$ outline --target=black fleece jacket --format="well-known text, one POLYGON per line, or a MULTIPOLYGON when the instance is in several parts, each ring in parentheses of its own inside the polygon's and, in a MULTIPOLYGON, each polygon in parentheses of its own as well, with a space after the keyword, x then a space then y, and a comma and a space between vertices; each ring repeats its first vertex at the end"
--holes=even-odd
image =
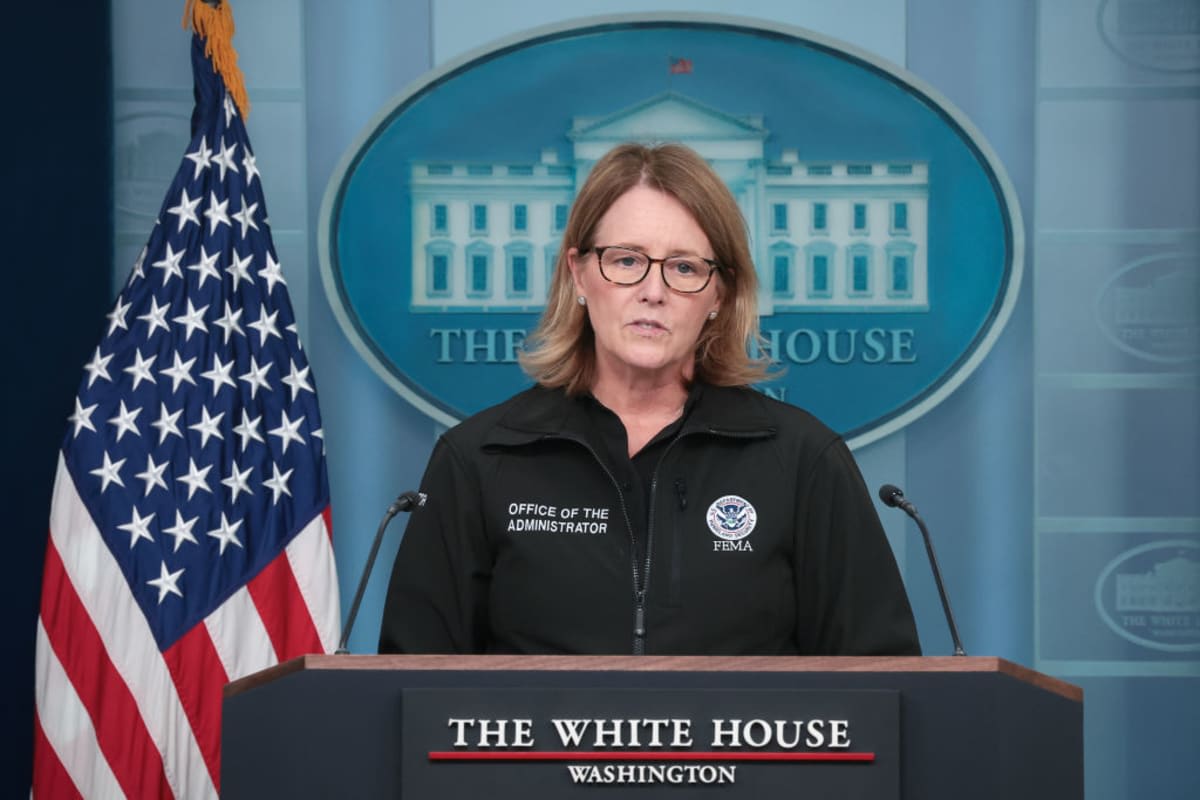
POLYGON ((630 518, 623 483, 588 419, 586 400, 535 387, 448 430, 436 446, 421 485, 428 501, 412 515, 393 569, 381 629, 380 652, 437 653, 692 654, 919 654, 920 647, 910 607, 896 564, 858 469, 841 438, 807 413, 748 389, 696 386, 680 429, 664 450, 651 482, 648 519, 630 518), (635 536, 645 545, 645 557, 635 556, 635 536))

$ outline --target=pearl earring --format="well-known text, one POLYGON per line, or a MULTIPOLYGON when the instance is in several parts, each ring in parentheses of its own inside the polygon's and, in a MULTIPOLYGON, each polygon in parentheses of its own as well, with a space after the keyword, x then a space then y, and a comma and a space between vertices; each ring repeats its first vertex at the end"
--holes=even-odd
POLYGON ((581 295, 577 297, 577 301, 580 306, 585 306, 586 304, 586 297, 585 297, 581 295))
POLYGON ((715 320, 717 317, 718 312, 714 310, 709 312, 708 317, 709 320, 715 320))

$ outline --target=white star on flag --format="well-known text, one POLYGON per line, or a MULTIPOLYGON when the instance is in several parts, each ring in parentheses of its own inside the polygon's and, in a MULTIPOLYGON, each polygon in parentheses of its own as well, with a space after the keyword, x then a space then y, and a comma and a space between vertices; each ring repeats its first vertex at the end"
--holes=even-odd
POLYGON ((254 282, 249 271, 249 267, 253 261, 253 254, 243 257, 239 257, 235 252, 231 257, 229 266, 227 266, 225 271, 233 277, 233 291, 237 290, 240 282, 244 281, 253 286, 254 282))
POLYGON ((238 172, 234 157, 234 153, 238 145, 235 143, 227 147, 222 140, 220 148, 220 152, 212 157, 212 162, 220 167, 220 180, 223 184, 226 179, 226 171, 238 172))
POLYGON ((214 398, 222 386, 226 385, 236 388, 236 384, 230 375, 231 371, 235 363, 231 360, 227 363, 222 363, 218 354, 213 353, 213 365, 210 371, 201 373, 201 377, 206 379, 212 382, 212 393, 214 398))
POLYGON ((177 478, 178 482, 186 484, 189 488, 188 495, 188 499, 191 500, 197 490, 202 490, 211 494, 211 490, 207 484, 206 475, 212 469, 211 465, 207 466, 202 469, 198 468, 193 458, 189 458, 189 464, 188 473, 177 478))
POLYGON ((127 409, 124 400, 120 400, 120 409, 117 415, 109 419, 108 422, 117 428, 115 438, 118 443, 126 432, 131 432, 137 436, 141 435, 135 421, 142 409, 139 406, 131 410, 127 409))
POLYGON ((209 277, 220 280, 220 274, 216 268, 215 265, 222 254, 218 251, 210 255, 206 252, 205 247, 201 244, 198 263, 187 266, 187 270, 198 273, 198 280, 197 284, 198 288, 203 288, 205 282, 209 277))
POLYGON ((106 335, 110 337, 117 328, 128 330, 125 318, 131 306, 129 303, 122 304, 118 298, 117 304, 113 310, 107 316, 110 322, 110 326, 106 335))
POLYGON ((260 269, 259 276, 268 283, 267 295, 271 295, 277 283, 287 285, 283 277, 280 263, 276 261, 273 255, 268 252, 266 258, 266 265, 260 269))
POLYGON ((168 594, 173 594, 183 598, 182 592, 177 585, 180 578, 185 570, 181 568, 173 573, 168 571, 165 561, 162 564, 159 578, 147 581, 148 584, 155 587, 159 590, 158 601, 160 605, 168 594))
POLYGON ((136 259, 131 273, 130 282, 131 282, 136 278, 144 278, 145 276, 143 268, 145 257, 147 253, 147 249, 144 245, 136 259))
POLYGON ((231 495, 230 502, 236 502, 239 494, 244 492, 250 495, 254 495, 249 486, 248 479, 253 470, 253 467, 248 467, 243 471, 239 471, 235 462, 231 467, 231 474, 220 482, 230 490, 231 495))
POLYGON ((181 192, 181 197, 178 205, 168 209, 168 213, 176 215, 178 219, 178 231, 182 231, 187 223, 191 222, 199 225, 199 220, 196 213, 196 208, 202 198, 198 197, 190 200, 185 187, 181 192))
POLYGON ((153 543, 154 540, 149 531, 149 525, 156 514, 152 513, 145 517, 141 517, 135 505, 132 509, 132 517, 129 523, 116 526, 118 529, 128 531, 130 534, 129 546, 131 550, 139 540, 144 539, 153 543))
POLYGON ((154 384, 156 381, 151 372, 151 368, 154 362, 157 358, 157 354, 151 355, 148 359, 143 357, 140 350, 135 350, 134 356, 135 358, 134 363, 123 369, 124 372, 131 375, 133 382, 133 389, 137 389, 138 385, 144 380, 154 384))
POLYGON ((168 242, 163 258, 157 261, 152 263, 152 268, 163 269, 163 279, 162 286, 166 288, 172 276, 182 278, 183 275, 180 263, 186 253, 186 249, 176 253, 168 242))
POLYGON ((210 223, 210 234, 215 233, 219 225, 222 224, 229 226, 231 223, 226 209, 229 202, 228 198, 222 201, 218 201, 215 192, 210 192, 210 201, 208 206, 203 213, 210 223))
POLYGON ((258 430, 261 420, 261 416, 250 418, 245 409, 243 409, 241 423, 232 430, 241 438, 241 449, 244 451, 250 441, 265 442, 258 430))
POLYGON ((147 454, 147 465, 145 471, 138 473, 135 477, 145 482, 145 489, 144 496, 148 496, 154 487, 159 487, 165 490, 169 489, 163 476, 169 464, 168 460, 156 465, 151 454, 147 454))
POLYGON ((257 230, 258 226, 254 219, 254 213, 257 208, 257 203, 247 204, 244 197, 242 201, 243 204, 241 209, 233 215, 233 219, 241 225, 241 235, 244 239, 248 229, 251 228, 257 230))
POLYGON ((235 333, 245 336, 244 330, 240 327, 240 319, 244 310, 239 309, 235 312, 232 311, 229 301, 225 301, 225 305, 224 314, 219 318, 214 320, 214 324, 223 329, 224 337, 223 343, 228 345, 231 334, 235 333))
POLYGON ((207 333, 207 326, 202 317, 207 311, 209 307, 207 304, 199 309, 194 308, 192 301, 188 298, 187 303, 187 313, 173 318, 173 321, 185 327, 185 334, 184 339, 185 343, 189 340, 193 333, 197 330, 207 333))
POLYGON ((111 377, 107 370, 107 366, 113 357, 113 353, 103 357, 98 346, 92 359, 84 368, 88 375, 88 388, 91 388, 97 377, 102 378, 106 381, 111 381, 111 377))
POLYGON ((199 178, 203 171, 210 167, 213 150, 207 146, 206 136, 202 136, 196 151, 186 154, 185 158, 194 162, 194 166, 193 181, 199 178))
POLYGON ((286 453, 289 444, 292 440, 303 445, 304 439, 299 435, 298 431, 304 420, 304 415, 293 421, 288 418, 286 411, 281 411, 281 420, 280 425, 276 428, 268 431, 269 435, 280 437, 281 452, 286 453))
POLYGON ((252 323, 248 323, 248 327, 252 328, 259 332, 260 336, 260 346, 265 344, 270 336, 282 338, 280 333, 276 324, 276 318, 280 312, 276 311, 268 315, 264 304, 260 308, 260 314, 259 319, 252 323))
POLYGON ((207 407, 201 407, 202 421, 187 427, 191 430, 195 430, 201 434, 201 448, 206 446, 209 439, 213 437, 223 440, 223 435, 220 430, 220 423, 226 412, 220 412, 214 417, 211 416, 207 407))
POLYGON ((200 517, 194 517, 185 521, 181 513, 177 509, 175 512, 176 519, 175 523, 172 527, 163 529, 163 533, 172 536, 174 540, 174 545, 173 552, 178 552, 181 544, 185 541, 198 545, 198 541, 192 531, 193 527, 200 517))
POLYGON ((248 187, 256 177, 260 174, 256 166, 256 157, 247 149, 244 153, 242 164, 246 174, 245 182, 248 187))
POLYGON ((106 450, 103 454, 103 462, 102 466, 88 473, 99 477, 101 481, 101 493, 108 489, 109 485, 114 483, 123 488, 124 484, 120 477, 119 472, 127 459, 121 459, 115 462, 112 462, 106 450))
POLYGON ((292 400, 294 401, 301 391, 306 391, 313 392, 314 390, 307 377, 311 367, 306 365, 303 369, 299 369, 294 361, 291 364, 289 376, 283 378, 282 382, 290 387, 292 394, 292 400))
POLYGON ((73 435, 77 437, 80 431, 85 428, 93 432, 97 431, 90 419, 92 414, 98 406, 98 404, 93 404, 87 407, 83 407, 78 397, 75 397, 75 411, 68 419, 74 426, 74 430, 73 435))
POLYGON ((222 512, 220 516, 220 524, 218 528, 207 532, 208 536, 218 540, 219 544, 219 554, 224 555, 227 545, 232 544, 244 549, 242 542, 237 537, 236 532, 242 523, 242 519, 231 524, 226 518, 225 512, 222 512))
POLYGON ((170 307, 169 303, 160 306, 156 298, 151 297, 151 306, 148 312, 137 317, 138 320, 143 320, 147 322, 148 328, 146 334, 146 341, 149 341, 156 329, 160 328, 165 331, 169 331, 170 328, 166 320, 166 315, 169 311, 170 307))
POLYGON ((160 404, 160 416, 158 420, 150 424, 160 431, 160 436, 159 445, 166 441, 167 435, 173 435, 182 438, 182 434, 177 424, 178 419, 182 415, 183 411, 182 407, 178 410, 174 412, 169 412, 165 402, 160 404))
POLYGON ((273 504, 277 504, 281 496, 285 494, 290 497, 291 493, 288 487, 288 482, 294 470, 290 469, 281 474, 277 465, 273 463, 272 468, 273 475, 271 479, 264 480, 263 485, 272 491, 273 495, 273 504))
POLYGON ((181 382, 185 382, 194 386, 196 385, 196 381, 191 377, 191 368, 195 363, 196 357, 189 358, 186 362, 182 361, 180 354, 177 350, 173 355, 174 362, 172 367, 161 370, 161 374, 165 375, 172 378, 172 393, 177 392, 181 382))
POLYGON ((270 391, 271 388, 270 383, 266 376, 272 366, 269 362, 259 368, 256 358, 252 355, 250 359, 249 371, 239 376, 239 380, 246 382, 250 388, 252 398, 255 398, 259 387, 270 391))

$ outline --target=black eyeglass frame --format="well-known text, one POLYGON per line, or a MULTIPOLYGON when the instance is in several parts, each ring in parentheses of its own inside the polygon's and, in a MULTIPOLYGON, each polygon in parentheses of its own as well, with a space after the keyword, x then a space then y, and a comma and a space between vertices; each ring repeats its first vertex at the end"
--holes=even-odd
POLYGON ((685 294, 695 294, 705 290, 718 270, 723 268, 721 264, 713 260, 697 256, 693 257, 708 265, 711 269, 704 284, 697 289, 689 290, 680 289, 671 285, 665 273, 665 261, 683 257, 679 256, 670 256, 663 258, 653 258, 646 254, 628 247, 620 246, 594 246, 581 251, 581 255, 593 251, 597 256, 597 263, 600 274, 607 281, 619 286, 634 286, 645 280, 654 264, 659 262, 661 275, 665 285, 673 291, 685 294), (610 249, 618 249, 640 254, 647 259, 647 265, 641 277, 629 283, 624 283, 613 280, 605 272, 603 266, 603 252, 610 249))

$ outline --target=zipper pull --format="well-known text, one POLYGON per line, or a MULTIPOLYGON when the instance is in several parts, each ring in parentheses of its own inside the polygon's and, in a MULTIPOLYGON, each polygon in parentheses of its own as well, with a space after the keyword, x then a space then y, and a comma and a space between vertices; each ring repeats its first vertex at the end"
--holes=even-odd
POLYGON ((686 490, 684 482, 682 478, 677 478, 674 482, 674 486, 678 501, 680 511, 686 510, 687 504, 686 490))
POLYGON ((635 654, 641 654, 644 650, 643 641, 646 635, 645 620, 645 589, 640 589, 635 594, 635 622, 634 626, 635 642, 635 654))

